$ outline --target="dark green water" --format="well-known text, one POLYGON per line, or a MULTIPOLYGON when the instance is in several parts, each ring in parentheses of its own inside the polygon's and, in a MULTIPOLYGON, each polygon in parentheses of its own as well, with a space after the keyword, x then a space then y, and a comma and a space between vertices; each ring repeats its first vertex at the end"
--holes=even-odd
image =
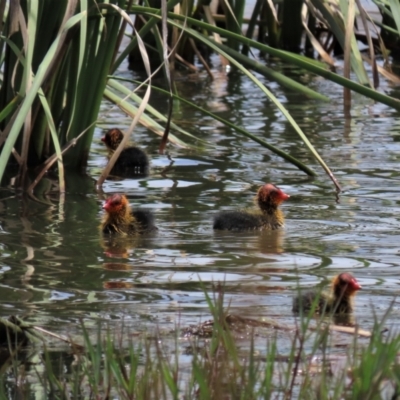
MULTIPOLYGON (((318 171, 319 177, 312 179, 249 139, 244 138, 184 105, 176 104, 173 121, 212 145, 208 149, 196 151, 169 146, 166 155, 158 155, 159 138, 143 127, 136 129, 134 138, 149 154, 152 160, 151 174, 145 179, 106 180, 101 194, 97 192, 94 183, 106 163, 106 152, 100 139, 106 128, 127 128, 131 121, 106 102, 102 107, 101 123, 96 131, 86 177, 68 175, 65 202, 55 194, 38 195, 46 204, 37 202, 7 188, 0 191, 0 279, 1 291, 0 316, 19 315, 38 325, 61 334, 79 335, 81 319, 89 327, 95 327, 99 319, 124 324, 137 331, 172 330, 176 325, 185 326, 210 318, 200 281, 210 290, 213 282, 225 281, 226 299, 235 313, 256 318, 267 317, 283 323, 293 323, 291 305, 297 286, 307 287, 327 282, 337 273, 348 271, 355 275, 363 287, 356 299, 355 320, 368 330, 373 324, 373 310, 381 317, 399 292, 400 277, 399 230, 400 190, 400 135, 398 114, 389 108, 353 94, 352 119, 344 119, 341 90, 334 85, 296 70, 286 70, 288 74, 329 96, 330 103, 316 102, 283 90, 273 83, 265 82, 284 104, 334 172, 344 189, 337 199, 333 185, 294 132, 270 101, 243 76, 226 77, 218 72, 214 82, 203 76, 178 80, 177 85, 180 94, 224 117, 295 156, 318 171), (214 233, 211 227, 213 215, 217 210, 252 206, 257 187, 266 182, 274 182, 292 197, 282 207, 286 217, 286 228, 277 232, 214 233), (134 207, 145 207, 153 210, 159 229, 158 233, 112 252, 102 245, 98 229, 102 215, 101 204, 112 193, 125 193, 134 207)), ((397 326, 400 307, 396 300, 386 325, 397 326)), ((151 103, 166 113, 167 101, 154 92, 151 103)))

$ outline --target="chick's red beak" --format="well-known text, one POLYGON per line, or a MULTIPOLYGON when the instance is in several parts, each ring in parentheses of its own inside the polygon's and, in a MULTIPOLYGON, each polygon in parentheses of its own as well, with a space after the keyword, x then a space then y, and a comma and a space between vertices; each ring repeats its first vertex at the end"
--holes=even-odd
POLYGON ((107 211, 109 210, 109 204, 106 200, 102 206, 103 209, 107 211))
POLYGON ((285 201, 289 199, 290 197, 291 196, 285 193, 281 190, 280 191, 280 199, 281 201, 285 201))
POLYGON ((105 136, 101 138, 101 141, 103 142, 107 141, 106 140, 105 136))
POLYGON ((352 279, 350 282, 350 284, 351 288, 355 291, 362 289, 361 285, 360 285, 356 279, 352 279))

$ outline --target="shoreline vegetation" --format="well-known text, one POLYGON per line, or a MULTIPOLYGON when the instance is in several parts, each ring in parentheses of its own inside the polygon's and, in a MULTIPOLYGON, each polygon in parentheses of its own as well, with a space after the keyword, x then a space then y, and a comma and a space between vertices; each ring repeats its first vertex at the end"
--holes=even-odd
POLYGON ((230 314, 224 305, 223 286, 217 285, 212 297, 205 293, 212 319, 194 326, 180 328, 168 333, 159 331, 140 334, 131 331, 122 323, 118 329, 99 323, 96 333, 90 333, 82 322, 80 343, 13 318, 9 323, 29 332, 28 344, 8 334, 9 344, 3 347, 2 368, 3 383, 0 387, 0 397, 9 398, 6 391, 18 386, 27 395, 37 391, 53 398, 70 399, 82 398, 157 399, 263 399, 275 398, 356 399, 397 398, 400 394, 399 356, 400 337, 385 328, 386 315, 383 321, 376 321, 371 332, 355 327, 331 325, 329 317, 315 318, 308 314, 295 319, 293 325, 285 325, 270 321, 251 319, 230 314), (68 350, 53 352, 55 344, 49 345, 49 339, 68 343, 68 350), (289 344, 280 350, 283 335, 289 344), (34 371, 28 367, 34 361, 34 371), (35 376, 37 380, 35 384, 31 383, 35 376))
POLYGON ((317 92, 276 68, 276 62, 299 67, 303 72, 335 83, 343 87, 343 103, 346 117, 351 115, 351 93, 355 92, 399 110, 400 100, 379 91, 379 78, 398 83, 400 79, 391 69, 392 62, 399 58, 400 3, 374 1, 382 20, 370 15, 359 2, 328 4, 321 0, 309 2, 296 1, 286 8, 283 2, 255 2, 250 19, 246 19, 244 13, 246 3, 242 0, 233 1, 228 6, 223 2, 215 9, 209 4, 171 0, 160 5, 150 0, 148 6, 134 4, 133 0, 112 0, 108 2, 64 0, 22 0, 10 6, 6 0, 0 0, 1 31, 3 39, 0 47, 2 84, 0 88, 0 182, 9 169, 18 169, 13 185, 32 194, 37 184, 50 169, 57 170, 59 183, 52 189, 65 193, 65 168, 81 171, 86 167, 100 108, 103 98, 107 98, 133 118, 123 140, 96 183, 100 188, 138 123, 142 124, 161 137, 159 152, 164 153, 167 143, 194 149, 213 148, 211 140, 204 142, 201 132, 189 131, 173 123, 174 102, 192 103, 178 92, 173 82, 175 70, 189 74, 204 71, 204 79, 213 79, 213 68, 223 72, 227 81, 231 73, 241 73, 253 83, 256 90, 281 113, 309 150, 310 159, 301 160, 269 143, 268 137, 263 139, 195 104, 191 105, 228 127, 233 137, 246 136, 311 176, 317 175, 313 164, 318 163, 332 181, 337 191, 341 191, 341 186, 308 137, 275 94, 256 76, 255 71, 268 80, 276 82, 290 92, 303 93, 308 100, 330 101, 326 94, 317 92), (162 76, 170 111, 164 116, 148 104, 152 89, 152 76, 162 76), (144 69, 146 73, 139 85, 128 79, 135 89, 129 89, 119 80, 117 69, 128 56, 131 69, 144 69), (212 53, 219 55, 220 64, 212 68, 208 57, 212 53), (362 41, 364 49, 358 47, 362 41))

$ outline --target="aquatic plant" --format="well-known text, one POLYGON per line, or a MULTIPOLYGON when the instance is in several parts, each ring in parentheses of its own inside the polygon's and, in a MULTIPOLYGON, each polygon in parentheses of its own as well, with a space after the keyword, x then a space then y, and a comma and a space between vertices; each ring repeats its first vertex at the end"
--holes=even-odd
MULTIPOLYGON (((83 398, 160 399, 196 398, 203 399, 237 398, 250 399, 278 397, 288 399, 328 398, 332 399, 355 398, 396 398, 400 382, 398 353, 400 349, 400 339, 397 334, 384 334, 385 318, 389 315, 390 309, 380 322, 376 321, 372 332, 365 332, 358 328, 330 326, 324 319, 314 321, 310 314, 301 316, 296 325, 288 326, 265 320, 255 320, 230 314, 224 301, 223 286, 218 285, 212 295, 204 292, 212 319, 201 323, 196 328, 190 327, 167 333, 159 331, 138 334, 120 324, 107 326, 100 324, 93 330, 82 324, 80 335, 81 345, 77 345, 73 339, 61 338, 72 346, 64 352, 53 352, 51 348, 40 350, 34 348, 21 354, 13 353, 11 359, 2 364, 0 394, 1 398, 7 398, 7 392, 20 385, 19 382, 33 382, 25 388, 24 394, 37 390, 42 394, 59 398, 83 398), (343 350, 337 349, 333 351, 339 335, 350 335, 346 345, 341 338, 343 350), (284 334, 290 344, 282 349, 278 339, 284 334), (35 358, 35 369, 24 368, 24 364, 30 365, 35 358), (261 349, 260 338, 265 337, 265 345, 261 349)), ((40 328, 40 333, 50 334, 40 328)))

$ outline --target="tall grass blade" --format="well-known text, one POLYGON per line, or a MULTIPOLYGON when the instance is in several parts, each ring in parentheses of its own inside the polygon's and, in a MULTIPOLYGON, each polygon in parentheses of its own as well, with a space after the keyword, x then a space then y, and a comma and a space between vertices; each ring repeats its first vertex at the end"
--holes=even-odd
MULTIPOLYGON (((76 75, 76 82, 80 81, 82 75, 85 53, 87 50, 86 44, 87 38, 88 22, 87 24, 88 8, 87 0, 80 0, 80 6, 83 17, 80 22, 79 37, 79 48, 77 64, 76 75)), ((78 90, 74 90, 74 100, 71 99, 72 110, 70 116, 69 127, 68 125, 66 137, 68 138, 74 119, 76 108, 79 104, 78 100, 80 95, 83 95, 78 90)))
MULTIPOLYGON (((316 9, 321 13, 328 23, 330 29, 334 34, 336 38, 339 42, 343 50, 345 49, 345 41, 346 29, 344 23, 344 17, 334 9, 330 7, 327 3, 321 0, 311 0, 311 2, 316 9)), ((369 79, 364 67, 359 49, 353 31, 349 33, 351 36, 351 65, 353 70, 357 77, 357 78, 361 85, 366 85, 371 86, 369 79)), ((344 0, 339 0, 339 5, 343 14, 347 14, 347 2, 344 0)))
MULTIPOLYGON (((373 80, 375 90, 379 85, 379 79, 378 66, 376 60, 374 46, 370 30, 370 26, 367 20, 368 15, 365 10, 360 1, 361 0, 355 0, 358 8, 363 26, 367 40, 369 53, 372 66, 373 80)), ((384 44, 381 38, 379 32, 378 34, 375 24, 373 27, 378 36, 382 53, 386 59, 387 57, 385 56, 386 50, 384 44)))
MULTIPOLYGON (((32 64, 34 48, 35 48, 36 30, 36 22, 38 18, 38 5, 36 1, 28 1, 27 21, 21 17, 20 22, 24 21, 27 25, 21 24, 20 26, 25 48, 25 63, 22 74, 21 89, 21 93, 25 93, 30 90, 32 84, 33 72, 32 64)), ((23 127, 23 137, 21 154, 22 163, 20 166, 19 181, 24 182, 24 177, 27 167, 28 150, 29 146, 32 121, 32 110, 30 107, 27 111, 23 127)))
MULTIPOLYGON (((350 80, 351 64, 351 42, 354 31, 355 9, 355 0, 349 0, 348 5, 344 13, 344 18, 347 17, 345 33, 344 50, 344 69, 343 76, 350 80)), ((344 87, 344 106, 346 111, 351 105, 351 93, 350 88, 344 87)), ((341 7, 345 9, 345 6, 341 7)), ((347 113, 347 111, 344 112, 347 113)))
POLYGON ((168 38, 167 15, 167 0, 161 0, 162 20, 162 29, 163 51, 163 59, 166 79, 170 94, 169 98, 168 113, 167 123, 166 124, 164 134, 163 134, 159 148, 159 153, 163 154, 167 144, 170 127, 172 116, 173 107, 172 84, 170 66, 168 54, 168 38))
MULTIPOLYGON (((22 98, 18 93, 8 104, 4 109, 0 111, 0 122, 7 118, 15 112, 22 99, 22 98)), ((3 140, 0 139, 0 145, 2 144, 3 140)))
MULTIPOLYGON (((309 27, 309 22, 307 19, 311 18, 310 11, 303 7, 302 18, 303 27, 308 38, 314 49, 316 50, 323 61, 332 67, 336 64, 335 63, 333 59, 325 50, 318 39, 317 39, 311 31, 309 27)), ((308 4, 310 0, 306 0, 305 3, 308 4)))
POLYGON ((390 6, 391 13, 396 25, 398 33, 399 31, 400 33, 400 3, 395 0, 389 0, 388 2, 390 6))
POLYGON ((61 149, 56 129, 49 105, 42 90, 39 90, 39 98, 41 102, 43 108, 46 115, 54 147, 56 152, 57 158, 58 169, 59 183, 59 191, 64 194, 65 190, 64 168, 62 156, 61 149))
POLYGON ((57 36, 42 61, 32 82, 32 84, 23 101, 17 117, 11 129, 7 140, 4 144, 0 157, 0 181, 2 180, 7 163, 15 143, 19 135, 21 129, 36 97, 47 72, 47 68, 52 61, 55 55, 63 33, 67 31, 79 22, 84 17, 80 14, 77 14, 68 21, 67 22, 62 30, 57 36))
MULTIPOLYGON (((262 0, 256 0, 256 3, 253 9, 246 33, 246 37, 250 39, 252 39, 255 31, 256 30, 257 20, 260 16, 260 15, 264 1, 262 0)), ((246 56, 248 55, 250 48, 249 46, 245 45, 242 48, 242 54, 246 56)))
MULTIPOLYGON (((214 29, 210 28, 212 27, 216 27, 216 23, 213 16, 209 5, 204 5, 203 8, 206 19, 208 23, 206 27, 207 28, 213 32, 213 36, 215 41, 218 43, 222 43, 222 39, 218 31, 214 29)), ((220 60, 224 70, 226 71, 229 64, 229 61, 224 57, 220 54, 219 53, 220 60)), ((229 37, 228 35, 228 39, 232 39, 229 37)))

